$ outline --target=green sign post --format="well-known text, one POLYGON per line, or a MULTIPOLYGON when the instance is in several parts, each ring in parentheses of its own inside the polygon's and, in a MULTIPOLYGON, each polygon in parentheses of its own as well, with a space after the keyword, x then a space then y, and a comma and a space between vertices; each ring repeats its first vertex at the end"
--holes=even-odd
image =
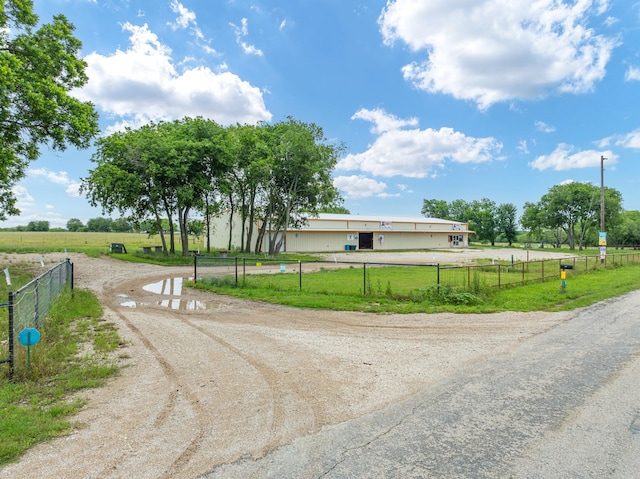
POLYGON ((18 339, 21 344, 27 347, 28 371, 29 376, 30 374, 30 347, 38 343, 40 339, 40 333, 37 329, 33 328, 26 328, 20 332, 18 339))

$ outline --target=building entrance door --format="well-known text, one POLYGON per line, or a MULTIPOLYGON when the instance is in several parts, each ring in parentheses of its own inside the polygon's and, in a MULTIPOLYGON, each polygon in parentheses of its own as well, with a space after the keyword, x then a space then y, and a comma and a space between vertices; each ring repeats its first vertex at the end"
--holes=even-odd
POLYGON ((365 249, 373 249, 373 234, 372 232, 364 233, 361 232, 358 234, 359 238, 359 243, 358 247, 360 250, 365 249))

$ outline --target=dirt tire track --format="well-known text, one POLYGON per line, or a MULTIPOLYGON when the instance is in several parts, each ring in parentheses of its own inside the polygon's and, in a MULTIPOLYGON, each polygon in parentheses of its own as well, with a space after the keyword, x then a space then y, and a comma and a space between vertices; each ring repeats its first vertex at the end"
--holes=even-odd
MULTIPOLYGON (((186 397, 198 416, 198 424, 208 424, 208 419, 207 411, 203 409, 196 394, 192 392, 187 384, 181 380, 179 375, 169 362, 152 343, 149 339, 145 337, 137 327, 121 312, 116 310, 115 312, 122 320, 138 337, 141 342, 154 356, 156 360, 161 366, 167 377, 175 386, 181 395, 186 397)), ((210 433, 210 429, 206 428, 201 425, 197 433, 189 444, 173 463, 166 470, 160 477, 170 479, 176 477, 180 472, 183 467, 195 453, 206 435, 210 433)), ((169 396, 169 400, 154 422, 155 427, 161 426, 175 407, 177 393, 172 391, 169 396)))
POLYGON ((281 376, 275 369, 243 352, 232 344, 202 327, 195 324, 188 318, 176 316, 177 319, 189 325, 203 334, 209 337, 241 358, 257 370, 268 385, 272 395, 273 411, 273 419, 270 427, 272 432, 273 438, 272 444, 266 444, 261 454, 277 445, 277 440, 281 435, 279 432, 283 425, 286 412, 285 398, 287 395, 282 393, 283 389, 291 391, 300 398, 312 405, 313 420, 311 423, 311 430, 317 431, 324 420, 324 415, 319 407, 311 402, 312 397, 294 383, 289 381, 283 381, 281 376))

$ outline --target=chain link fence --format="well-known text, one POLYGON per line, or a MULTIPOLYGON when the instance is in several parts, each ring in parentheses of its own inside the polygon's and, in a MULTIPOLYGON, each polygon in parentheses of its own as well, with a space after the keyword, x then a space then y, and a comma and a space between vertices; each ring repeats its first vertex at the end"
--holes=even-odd
POLYGON ((22 366, 26 367, 26 348, 18 348, 20 333, 26 330, 30 332, 34 330, 39 332, 42 327, 49 313, 52 304, 68 284, 73 291, 73 264, 68 258, 14 292, 9 292, 8 301, 0 306, 8 308, 8 338, 6 346, 3 350, 2 356, 9 355, 5 358, 0 357, 0 363, 8 363, 10 379, 13 379, 16 369, 22 366))

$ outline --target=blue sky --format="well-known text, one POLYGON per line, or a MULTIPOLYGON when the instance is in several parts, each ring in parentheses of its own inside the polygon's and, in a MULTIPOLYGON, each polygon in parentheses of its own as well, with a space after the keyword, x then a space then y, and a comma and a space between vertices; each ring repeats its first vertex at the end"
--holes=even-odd
MULTIPOLYGON (((96 104, 103 134, 148 122, 194 116, 209 117, 222 124, 284 121, 287 116, 321 126, 330 140, 348 147, 333 176, 351 213, 365 215, 420 216, 423 199, 466 200, 488 198, 498 203, 515 203, 520 213, 525 202, 537 202, 552 186, 569 181, 600 183, 600 157, 605 156, 605 184, 622 192, 625 210, 640 209, 640 3, 626 0, 388 0, 34 0, 35 9, 43 22, 62 12, 75 26, 88 67, 89 83, 75 94, 96 104)), ((33 220, 48 220, 52 227, 65 227, 69 218, 89 219, 105 215, 77 193, 79 184, 91 167, 91 150, 55 152, 43 147, 41 159, 31 164, 28 176, 15 188, 22 215, 0 223, 2 227, 24 225, 33 220)))

